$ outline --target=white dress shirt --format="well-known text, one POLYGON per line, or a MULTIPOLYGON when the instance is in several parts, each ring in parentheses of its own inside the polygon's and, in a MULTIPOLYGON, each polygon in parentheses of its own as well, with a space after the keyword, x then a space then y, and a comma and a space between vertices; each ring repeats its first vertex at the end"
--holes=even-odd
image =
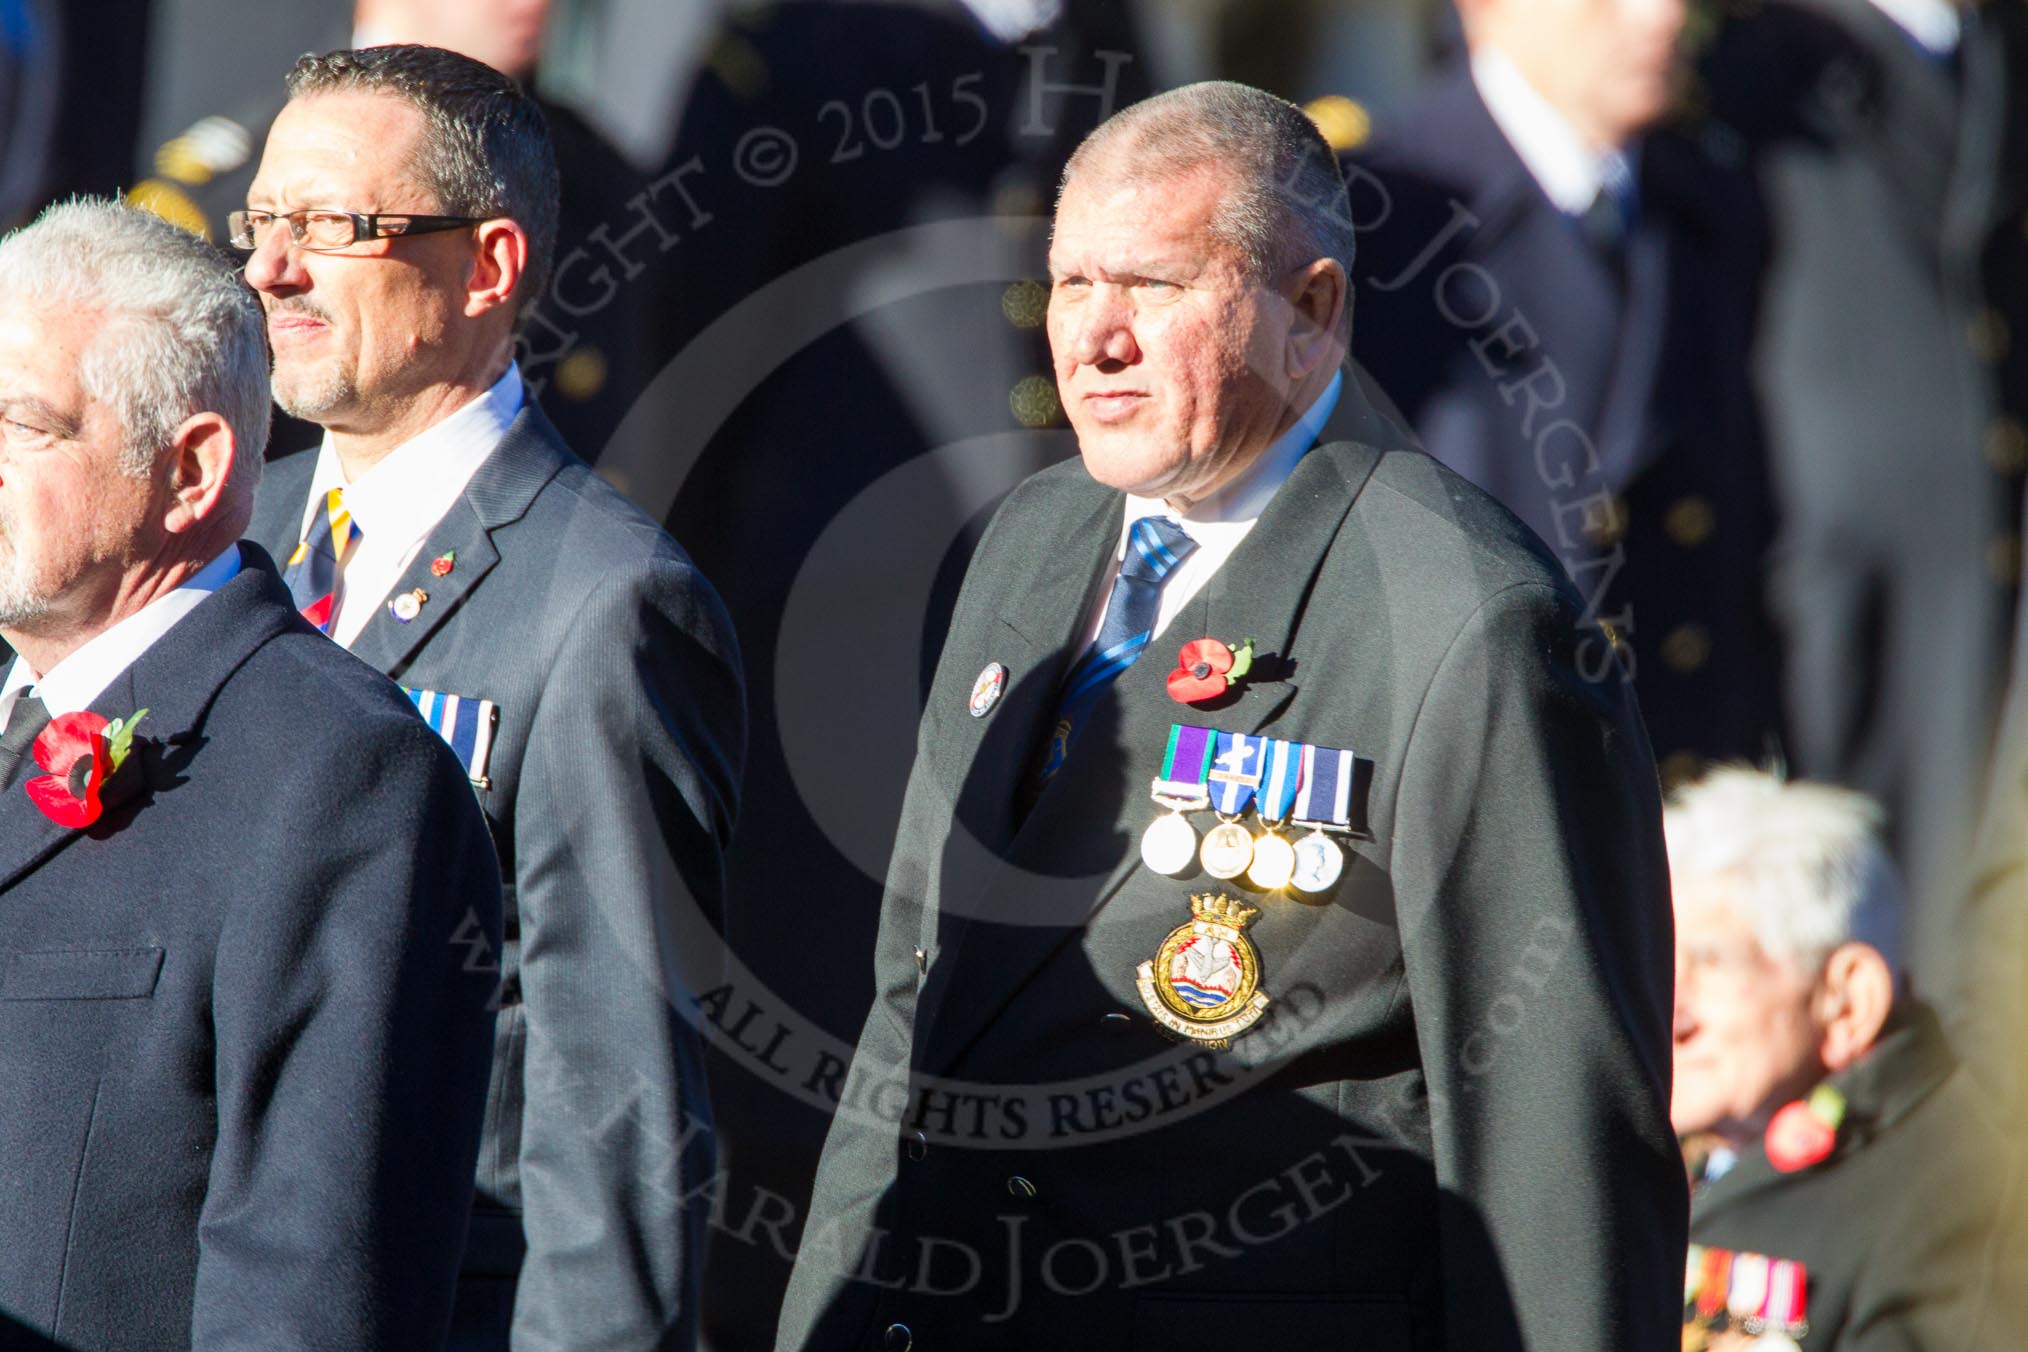
POLYGON ((1475 87, 1497 126, 1551 202, 1568 215, 1583 216, 1609 181, 1629 185, 1634 182, 1631 151, 1596 149, 1587 145, 1559 112, 1540 94, 1506 55, 1491 46, 1481 45, 1471 53, 1470 70, 1475 87))
POLYGON ((1910 35, 1920 45, 1935 56, 1947 56, 1957 48, 1961 34, 1961 20, 1956 6, 1948 0, 1873 0, 1874 6, 1910 35))
POLYGON ((240 556, 236 543, 215 557, 185 583, 95 636, 38 678, 25 659, 17 654, 0 686, 0 730, 4 730, 23 691, 32 691, 43 703, 51 717, 86 710, 114 680, 210 594, 232 579, 240 569, 240 556))
MULTIPOLYGON (((1163 500, 1127 495, 1115 558, 1114 579, 1123 560, 1132 523, 1146 516, 1161 516, 1180 525, 1198 545, 1163 581, 1154 636, 1159 637, 1179 612, 1206 586, 1251 531, 1268 502, 1314 443, 1337 403, 1344 382, 1341 370, 1305 413, 1233 481, 1181 514, 1163 500)), ((1113 585, 1110 579, 1085 630, 1086 645, 1098 638, 1113 585)))
POLYGON ((329 633, 341 644, 349 648, 415 558, 428 534, 454 505, 482 463, 491 455, 524 403, 524 390, 518 370, 513 364, 489 390, 390 453, 348 484, 328 431, 322 441, 298 539, 305 537, 330 488, 343 487, 345 504, 362 534, 343 566, 337 606, 329 633))

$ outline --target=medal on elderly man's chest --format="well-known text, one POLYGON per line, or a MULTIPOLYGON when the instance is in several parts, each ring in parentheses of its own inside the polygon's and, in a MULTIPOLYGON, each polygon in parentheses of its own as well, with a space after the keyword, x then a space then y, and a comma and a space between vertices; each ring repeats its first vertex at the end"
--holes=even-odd
POLYGON ((1216 1048, 1229 1047, 1231 1039, 1251 1027, 1265 1011, 1271 999, 1260 988, 1260 957, 1243 930, 1259 913, 1257 908, 1222 893, 1191 896, 1193 919, 1169 933, 1152 959, 1137 966, 1137 989, 1155 1022, 1173 1034, 1216 1048))

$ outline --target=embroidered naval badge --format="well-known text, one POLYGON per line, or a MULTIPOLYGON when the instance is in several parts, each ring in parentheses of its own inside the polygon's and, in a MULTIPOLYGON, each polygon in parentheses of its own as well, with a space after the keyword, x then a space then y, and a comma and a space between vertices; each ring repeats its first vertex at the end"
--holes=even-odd
POLYGON ((1164 940, 1153 960, 1138 964, 1137 983, 1142 1000, 1157 1023, 1174 1034, 1222 1049, 1259 1019, 1271 1000, 1259 989, 1260 963, 1258 953, 1241 931, 1259 913, 1258 909, 1221 893, 1191 896, 1193 920, 1175 928, 1164 940))
POLYGON ((998 662, 992 662, 983 668, 976 679, 968 701, 968 712, 975 718, 983 717, 997 704, 1005 688, 1008 674, 1006 666, 998 662))

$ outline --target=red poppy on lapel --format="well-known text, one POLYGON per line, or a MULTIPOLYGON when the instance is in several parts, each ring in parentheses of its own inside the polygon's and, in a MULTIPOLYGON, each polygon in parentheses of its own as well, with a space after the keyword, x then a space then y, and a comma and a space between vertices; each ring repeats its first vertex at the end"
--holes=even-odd
POLYGON ((1216 639, 1204 638, 1185 643, 1179 654, 1179 665, 1167 678, 1167 690, 1172 698, 1185 703, 1196 703, 1219 697, 1249 673, 1253 659, 1253 641, 1250 637, 1237 648, 1216 639))
POLYGON ((1791 1102, 1776 1113, 1767 1128, 1764 1145, 1770 1164, 1781 1173, 1797 1172, 1827 1158, 1836 1144, 1837 1130, 1843 1119, 1846 1104, 1842 1095, 1833 1085, 1819 1085, 1808 1099, 1791 1102))
POLYGON ((53 717, 31 746, 35 761, 47 774, 28 780, 24 788, 39 809, 56 824, 79 829, 97 822, 103 810, 100 791, 107 778, 119 768, 130 752, 134 727, 148 711, 144 709, 127 718, 109 721, 101 715, 83 710, 53 717))

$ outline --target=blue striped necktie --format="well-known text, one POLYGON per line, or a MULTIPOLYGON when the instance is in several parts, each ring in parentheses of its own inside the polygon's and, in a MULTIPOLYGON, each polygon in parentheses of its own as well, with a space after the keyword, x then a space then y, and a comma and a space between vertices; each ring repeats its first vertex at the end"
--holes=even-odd
POLYGON ((1039 773, 1039 783, 1047 784, 1062 766, 1074 734, 1093 701, 1141 656, 1154 634, 1163 582, 1198 545, 1181 527, 1163 517, 1151 516, 1136 520, 1129 529, 1127 546, 1098 635, 1066 677, 1052 734, 1039 773))

